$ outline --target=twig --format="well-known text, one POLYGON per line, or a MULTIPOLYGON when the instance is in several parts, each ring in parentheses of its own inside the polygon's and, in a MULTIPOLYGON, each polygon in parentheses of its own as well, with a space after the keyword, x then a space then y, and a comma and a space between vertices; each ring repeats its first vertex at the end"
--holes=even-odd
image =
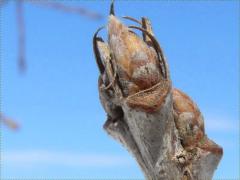
POLYGON ((10 129, 14 130, 18 130, 20 126, 19 125, 18 123, 17 123, 13 120, 5 116, 1 113, 0 114, 0 123, 2 123, 9 127, 10 129))
POLYGON ((19 70, 22 72, 26 70, 26 66, 25 51, 25 26, 23 10, 23 0, 18 0, 16 3, 17 18, 18 32, 18 62, 19 70))
POLYGON ((68 6, 61 3, 56 2, 52 2, 36 1, 27 1, 30 2, 34 4, 44 6, 46 7, 55 9, 69 13, 73 13, 85 16, 89 18, 97 20, 102 19, 102 15, 95 12, 90 11, 82 7, 78 7, 68 6))
POLYGON ((104 71, 100 74, 99 81, 99 90, 100 100, 104 109, 107 113, 107 121, 104 127, 108 134, 127 148, 133 155, 140 166, 146 178, 150 180, 210 180, 223 155, 223 149, 218 145, 208 138, 204 128, 204 119, 199 109, 189 96, 177 89, 173 88, 166 59, 160 46, 153 34, 150 21, 146 18, 142 18, 142 22, 141 27, 131 26, 126 26, 118 20, 114 13, 112 3, 108 24, 108 42, 104 43, 100 37, 95 37, 93 42, 97 41, 94 51, 98 62, 103 62, 104 71), (116 70, 117 77, 116 82, 112 84, 111 88, 107 88, 109 83, 106 79, 111 81, 114 73, 108 73, 112 70, 108 62, 112 62, 116 70), (130 31, 130 27, 143 31, 143 37, 138 36, 130 31), (119 90, 123 93, 119 96, 119 90))

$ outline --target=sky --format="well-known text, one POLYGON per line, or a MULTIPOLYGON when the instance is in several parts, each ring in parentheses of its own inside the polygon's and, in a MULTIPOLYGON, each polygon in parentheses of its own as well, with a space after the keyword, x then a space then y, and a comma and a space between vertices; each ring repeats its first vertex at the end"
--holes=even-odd
MULTIPOLYGON (((25 74, 19 74, 17 66, 17 34, 15 2, 11 1, 2 8, 1 29, 1 90, 2 96, 1 100, 3 113, 21 123, 21 128, 15 132, 3 126, 1 130, 1 171, 2 178, 143 178, 143 174, 133 158, 122 146, 105 133, 102 127, 106 119, 106 114, 101 106, 98 95, 97 82, 99 72, 96 65, 92 48, 92 37, 97 28, 107 23, 110 1, 83 1, 62 1, 65 5, 81 6, 103 14, 103 20, 95 21, 78 15, 65 13, 28 3, 24 4, 24 14, 26 22, 26 48, 27 70, 25 74)), ((239 178, 239 63, 239 1, 116 1, 115 6, 116 16, 126 15, 138 18, 145 16, 151 20, 155 36, 159 41, 169 64, 173 86, 178 88, 187 93, 198 105, 205 119, 205 125, 207 136, 223 147, 224 155, 215 173, 214 178, 239 178)), ((106 38, 106 31, 99 33, 106 38)))

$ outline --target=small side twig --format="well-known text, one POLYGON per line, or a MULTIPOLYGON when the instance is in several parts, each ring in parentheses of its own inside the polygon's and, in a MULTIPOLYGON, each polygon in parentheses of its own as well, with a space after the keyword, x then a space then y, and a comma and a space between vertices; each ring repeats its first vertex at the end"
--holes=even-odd
POLYGON ((91 11, 88 10, 82 7, 80 7, 68 6, 58 2, 51 2, 47 1, 49 2, 39 1, 27 1, 32 3, 34 4, 44 6, 50 8, 51 8, 65 12, 69 13, 73 13, 88 17, 88 18, 95 19, 95 20, 102 19, 102 15, 98 13, 91 11))
POLYGON ((24 19, 23 4, 23 0, 18 0, 16 3, 17 18, 18 34, 18 66, 20 71, 22 72, 26 70, 26 66, 25 51, 25 24, 24 19))
POLYGON ((0 123, 2 123, 8 127, 13 130, 18 130, 20 127, 18 123, 17 123, 13 120, 7 117, 1 113, 0 114, 0 123))

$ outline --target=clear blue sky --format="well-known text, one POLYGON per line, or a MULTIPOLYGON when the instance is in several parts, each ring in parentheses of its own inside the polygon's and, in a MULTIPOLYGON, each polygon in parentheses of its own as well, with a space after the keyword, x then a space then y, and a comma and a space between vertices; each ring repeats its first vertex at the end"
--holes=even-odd
MULTIPOLYGON (((13 132, 5 127, 2 128, 2 176, 14 178, 24 177, 87 178, 144 178, 134 160, 122 146, 109 137, 102 129, 106 116, 104 111, 99 102, 97 87, 98 72, 92 50, 92 37, 97 28, 106 23, 109 10, 109 1, 71 1, 69 5, 79 5, 101 13, 105 19, 98 21, 93 21, 77 15, 69 14, 25 3, 25 11, 27 38, 26 36, 28 69, 24 76, 19 75, 17 68, 17 37, 15 5, 13 0, 3 8, 2 15, 2 81, 2 109, 5 114, 17 120, 21 125, 21 129, 17 132, 13 132)), ((224 148, 224 156, 215 174, 215 178, 239 178, 239 168, 239 93, 239 14, 239 1, 140 1, 121 1, 115 3, 117 16, 127 15, 137 18, 145 16, 151 20, 156 36, 164 50, 170 67, 171 76, 174 86, 189 94, 198 104, 205 118, 206 131, 208 136, 224 148)))

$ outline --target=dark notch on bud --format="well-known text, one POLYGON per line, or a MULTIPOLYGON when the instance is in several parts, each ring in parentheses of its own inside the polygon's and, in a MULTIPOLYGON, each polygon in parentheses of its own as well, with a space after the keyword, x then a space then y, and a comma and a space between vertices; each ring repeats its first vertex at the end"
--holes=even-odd
POLYGON ((99 37, 97 37, 98 32, 104 28, 105 27, 100 27, 96 32, 94 35, 93 40, 93 48, 95 56, 96 62, 100 71, 100 74, 103 74, 105 70, 105 68, 101 59, 100 53, 99 51, 97 42, 99 41, 103 42, 103 39, 99 37))
POLYGON ((115 16, 114 7, 114 0, 112 0, 111 3, 110 9, 110 13, 108 14, 115 16))

